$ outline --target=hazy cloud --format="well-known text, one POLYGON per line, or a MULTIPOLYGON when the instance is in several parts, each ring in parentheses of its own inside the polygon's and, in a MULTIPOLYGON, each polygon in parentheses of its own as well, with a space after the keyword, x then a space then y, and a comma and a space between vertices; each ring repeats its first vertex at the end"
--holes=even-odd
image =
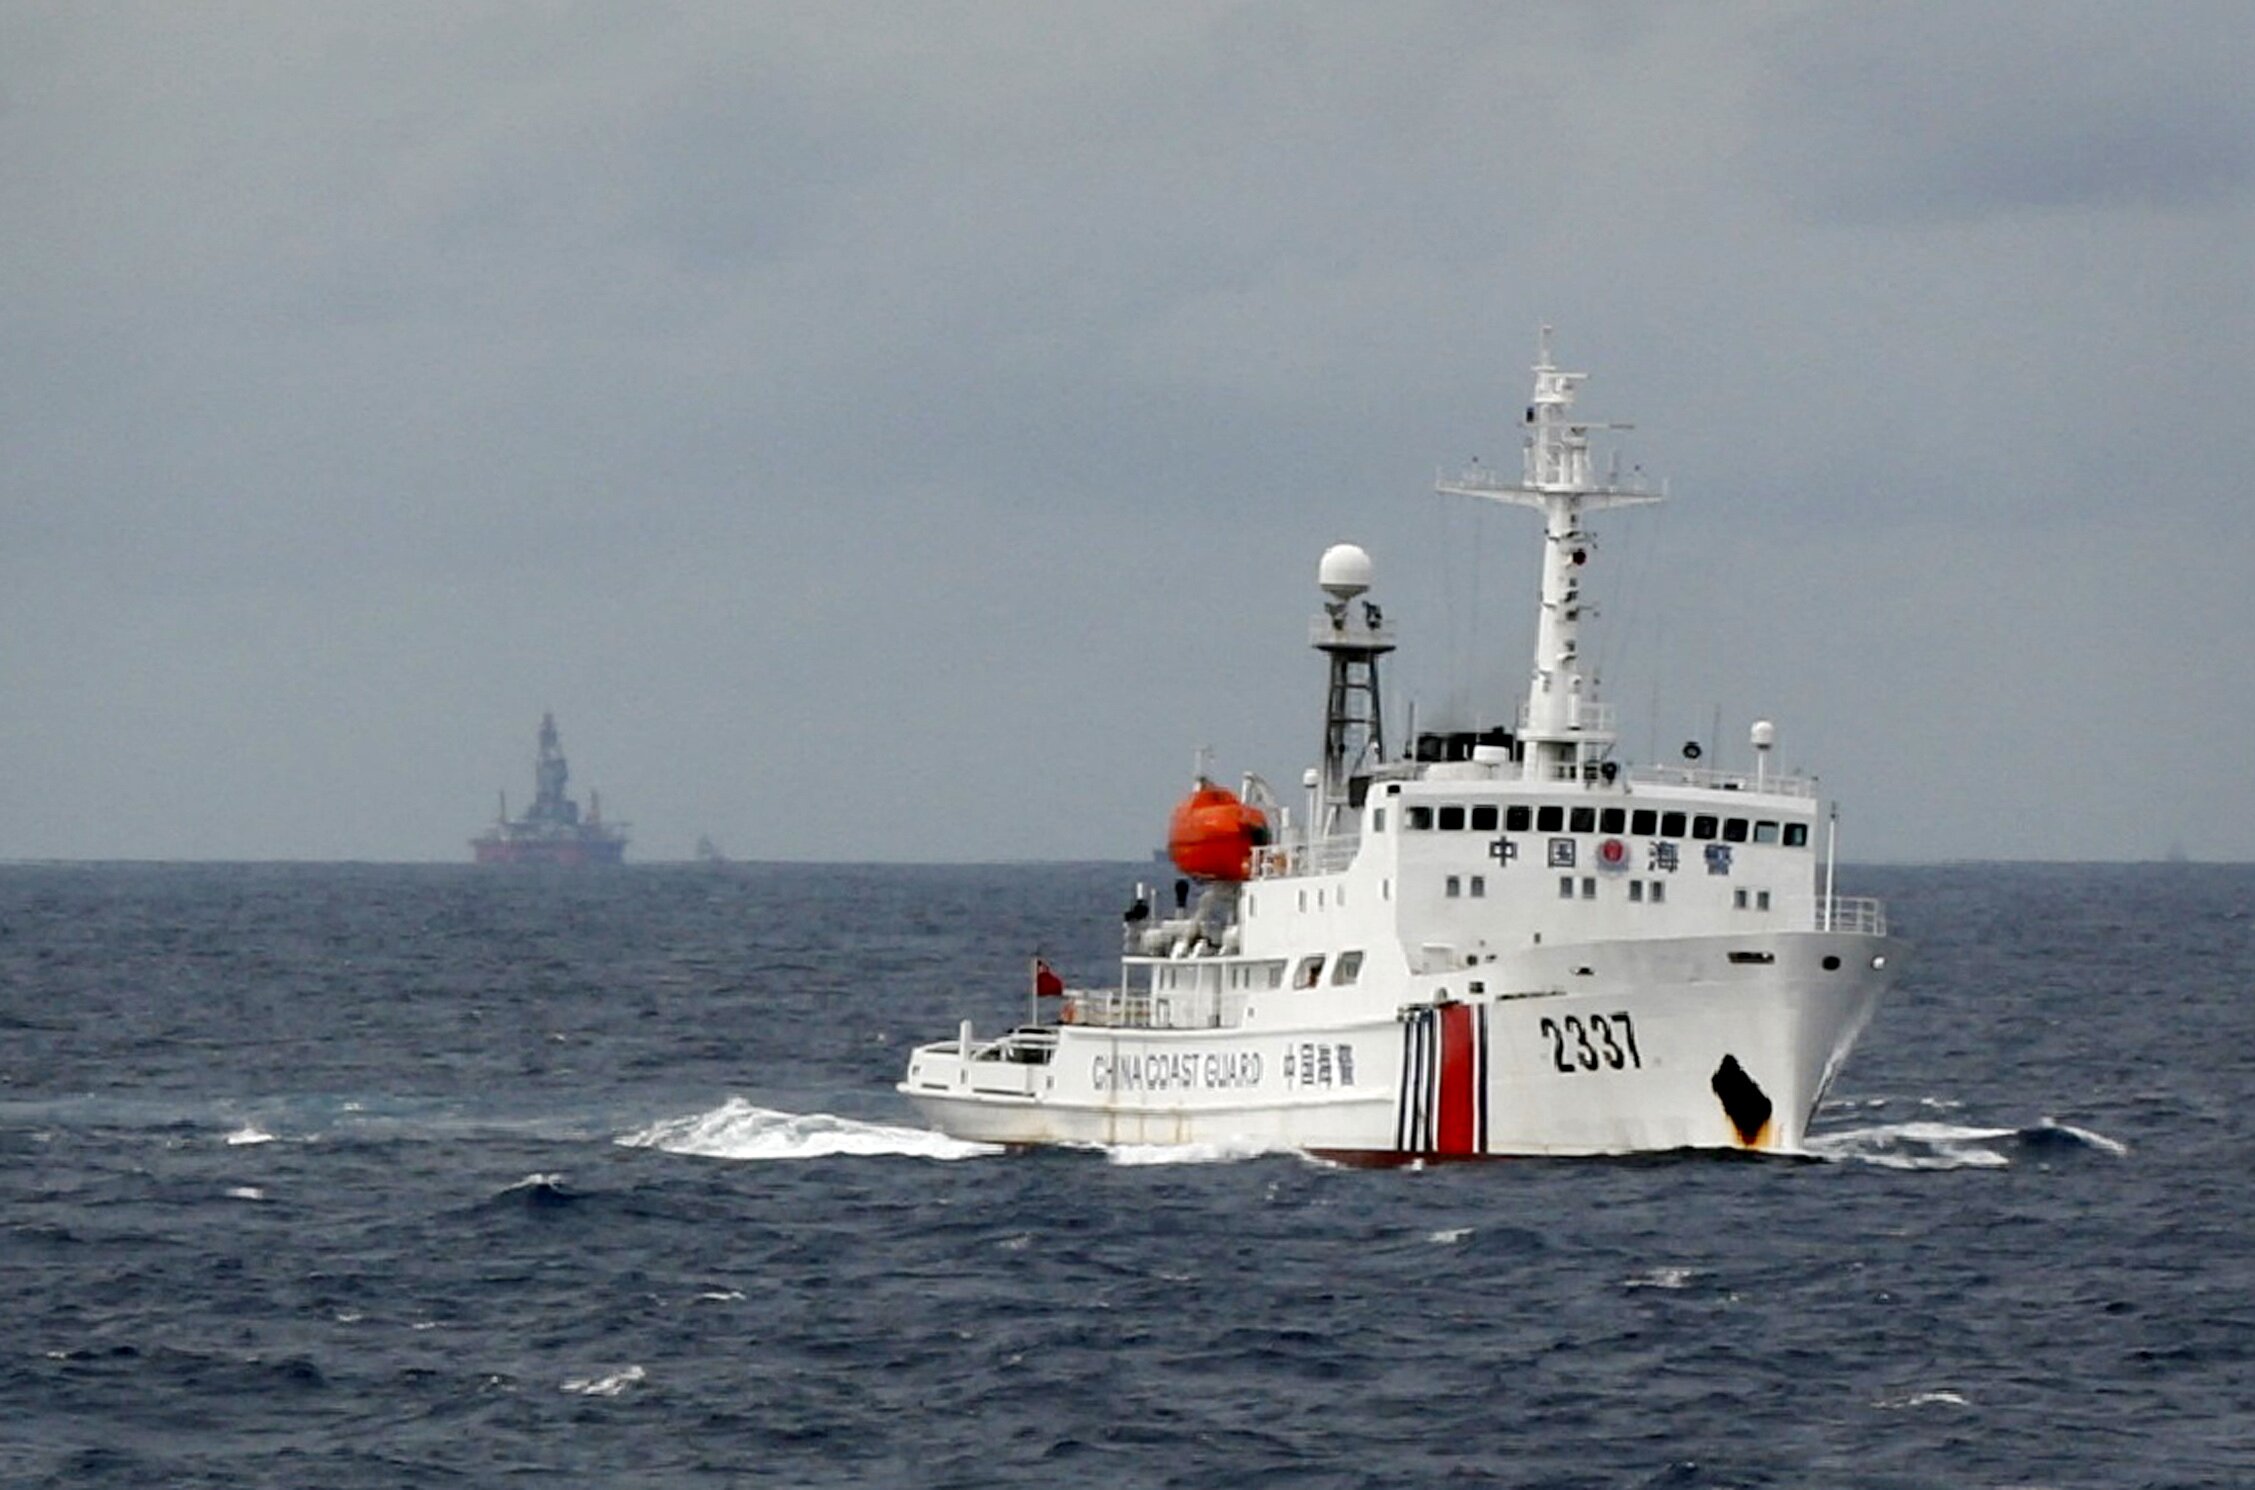
POLYGON ((0 24, 0 855, 459 858, 497 788, 527 791, 533 725, 555 708, 580 782, 638 825, 634 857, 681 856, 702 832, 749 857, 1136 856, 1153 840, 1200 744, 1222 769, 1295 779, 1316 733, 1321 675, 1303 645, 1316 555, 1343 536, 1369 545, 1403 643, 1395 705, 1509 717, 1531 645, 1532 527, 1431 496, 1436 466, 1512 460, 1535 328, 1545 321, 1677 502, 1602 525, 1603 652, 1632 755, 1762 712, 1846 800, 1858 851, 1899 856, 2255 853, 2255 794, 2218 769, 2255 725, 2235 643, 2255 629, 2249 520, 2251 37, 2236 6, 960 5, 11 6, 0 24))
POLYGON ((2023 213, 2089 210, 2182 211, 2245 204, 2255 183, 2255 103, 2235 81, 2248 53, 2243 16, 2204 6, 2141 8, 2080 4, 2045 6, 1977 4, 1835 11, 1779 29, 1770 59, 1762 154, 1795 207, 1812 217, 1857 224, 1975 222, 2023 213))

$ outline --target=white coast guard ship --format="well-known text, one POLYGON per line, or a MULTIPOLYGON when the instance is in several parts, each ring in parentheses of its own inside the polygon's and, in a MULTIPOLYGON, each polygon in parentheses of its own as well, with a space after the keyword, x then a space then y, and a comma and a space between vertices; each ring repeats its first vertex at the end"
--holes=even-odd
POLYGON ((1345 543, 1323 554, 1318 575, 1326 600, 1310 639, 1329 664, 1324 749, 1297 821, 1254 776, 1236 793, 1201 778, 1172 820, 1170 855, 1202 891, 1167 920, 1130 913, 1118 985, 1061 991, 1056 1019, 981 1038, 966 1020, 955 1039, 916 1048, 899 1089, 935 1126, 955 1137, 1012 1144, 1288 1146, 1352 1162, 1712 1148, 1796 1152, 1823 1092, 1874 1011, 1902 959, 1879 902, 1833 894, 1833 834, 1812 780, 1772 770, 1773 726, 1753 725, 1751 772, 1696 765, 1633 769, 1616 758, 1614 720, 1579 652, 1593 542, 1583 523, 1593 510, 1659 501, 1660 492, 1592 476, 1589 425, 1571 413, 1582 375, 1553 365, 1546 330, 1518 483, 1479 473, 1440 483, 1442 493, 1533 507, 1545 518, 1545 545, 1534 669, 1515 729, 1417 736, 1405 754, 1386 750, 1378 661, 1396 645, 1368 591, 1372 561, 1345 543))

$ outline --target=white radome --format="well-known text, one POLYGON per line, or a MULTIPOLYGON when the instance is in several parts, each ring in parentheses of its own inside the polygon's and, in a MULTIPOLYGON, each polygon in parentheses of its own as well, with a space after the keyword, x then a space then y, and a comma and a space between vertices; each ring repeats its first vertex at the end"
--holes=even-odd
POLYGON ((1359 546, 1351 543, 1339 543, 1326 550, 1319 563, 1319 585, 1327 593, 1340 600, 1350 599, 1367 591, 1372 585, 1374 566, 1370 555, 1359 546))

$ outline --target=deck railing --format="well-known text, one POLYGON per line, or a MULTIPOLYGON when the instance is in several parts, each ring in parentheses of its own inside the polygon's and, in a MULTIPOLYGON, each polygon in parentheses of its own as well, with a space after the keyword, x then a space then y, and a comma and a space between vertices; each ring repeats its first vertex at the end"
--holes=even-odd
MULTIPOLYGON (((1617 733, 1617 705, 1585 698, 1566 700, 1568 728, 1578 733, 1611 738, 1617 733)), ((1518 705, 1517 726, 1522 733, 1529 729, 1531 722, 1530 704, 1524 700, 1518 705)))
POLYGON ((1297 843, 1267 846, 1254 851, 1252 878, 1270 879, 1334 873, 1344 870, 1351 864, 1361 845, 1360 835, 1339 835, 1317 841, 1313 844, 1297 843))
POLYGON ((1759 776, 1751 773, 1685 766, 1649 766, 1632 769, 1627 775, 1631 783, 1730 791, 1756 791, 1795 798, 1814 799, 1818 784, 1814 778, 1778 773, 1764 773, 1759 776))
POLYGON ((1244 990, 1183 989, 1154 993, 1146 987, 1130 989, 1068 989, 1059 1012, 1061 1022, 1107 1028, 1172 1029, 1205 1029, 1230 1027, 1242 1021, 1247 994, 1244 990))
POLYGON ((1829 901, 1822 894, 1789 903, 1787 909, 1806 925, 1815 930, 1862 935, 1883 936, 1887 934, 1887 918, 1883 901, 1870 897, 1833 896, 1829 901))

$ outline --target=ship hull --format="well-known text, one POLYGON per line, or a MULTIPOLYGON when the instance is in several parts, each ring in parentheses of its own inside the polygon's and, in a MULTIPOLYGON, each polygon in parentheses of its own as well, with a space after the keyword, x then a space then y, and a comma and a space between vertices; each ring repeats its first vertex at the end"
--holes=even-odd
POLYGON ((1639 768, 1619 755, 1616 717, 1582 658, 1581 632, 1597 548, 1584 521, 1593 512, 1660 501, 1662 491, 1593 468, 1590 424, 1570 412, 1583 377, 1552 362, 1547 329, 1524 422, 1522 478, 1479 467, 1437 490, 1536 510, 1544 527, 1534 663, 1515 725, 1415 733, 1407 751, 1387 750, 1379 665, 1397 645, 1371 595, 1372 559, 1354 543, 1333 544, 1316 566, 1323 607, 1307 633, 1326 673, 1322 755, 1301 776, 1309 794, 1299 819, 1258 775, 1233 792, 1200 769, 1169 825, 1177 914, 1157 917, 1145 886, 1124 914, 1118 989, 1063 994, 1058 1024, 917 1049, 898 1089, 945 1133, 1004 1144, 1271 1145, 1372 1162, 1696 1150, 1799 1153, 1822 1094, 1890 985, 1902 957, 1877 900, 1836 895, 1837 832, 1811 777, 1776 769, 1774 723, 1750 725, 1751 772, 1700 764, 1705 747, 1687 741, 1682 765, 1639 768))
POLYGON ((479 839, 472 843, 476 864, 487 865, 578 867, 619 865, 623 862, 624 841, 616 839, 515 840, 479 839))
POLYGON ((919 1048, 899 1089, 935 1128, 958 1138, 1009 1145, 1237 1145, 1299 1149, 1351 1162, 1382 1163, 1525 1155, 1597 1155, 1697 1149, 1800 1153, 1811 1114, 1900 967, 1904 948, 1887 936, 1784 932, 1771 937, 1566 946, 1483 968, 1479 980, 1413 980, 1397 1000, 1372 997, 1360 1013, 1265 1027, 1175 1029, 1060 1026, 1032 1037, 973 1043, 967 1060, 961 1039, 919 1048))

